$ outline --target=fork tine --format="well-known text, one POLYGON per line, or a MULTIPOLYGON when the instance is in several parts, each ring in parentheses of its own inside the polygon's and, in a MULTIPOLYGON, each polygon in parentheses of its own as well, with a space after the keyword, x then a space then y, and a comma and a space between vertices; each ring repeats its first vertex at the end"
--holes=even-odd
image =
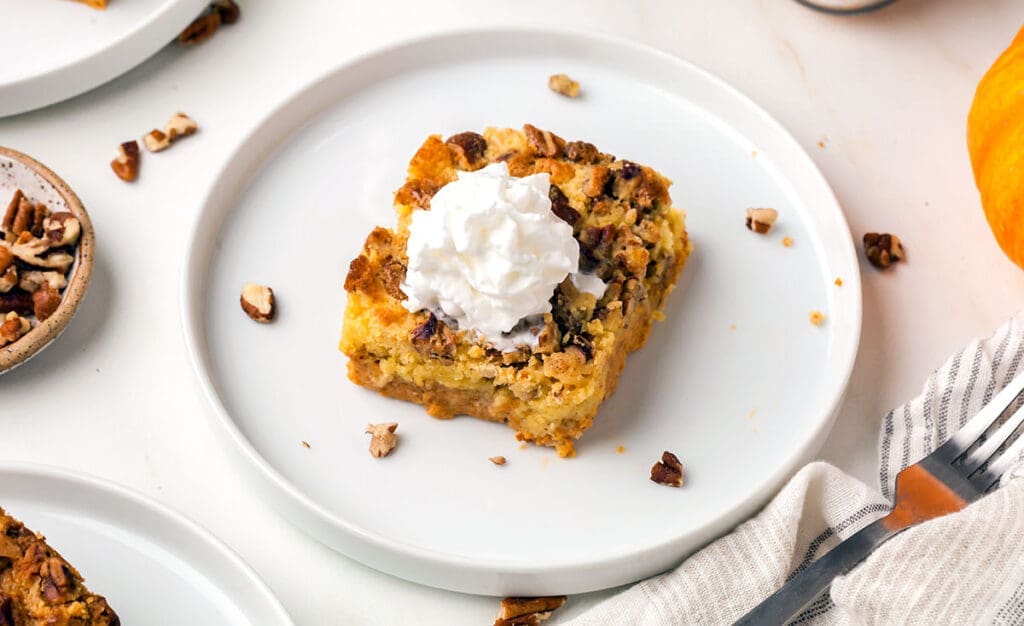
POLYGON ((1024 393, 1024 373, 1018 375, 942 446, 939 449, 945 458, 951 462, 962 455, 969 448, 989 429, 1014 401, 1024 393))
MULTIPOLYGON (((998 482, 1002 476, 1021 460, 1024 455, 1024 436, 1020 436, 1017 440, 1001 453, 999 457, 994 461, 981 473, 971 479, 982 491, 986 491, 998 482)), ((1017 415, 1024 413, 1024 407, 1018 410, 1017 415)))
POLYGON ((1015 413, 1002 424, 999 429, 980 446, 965 457, 960 470, 966 475, 970 475, 990 459, 1001 446, 1005 444, 1024 422, 1024 407, 1017 409, 1015 413))

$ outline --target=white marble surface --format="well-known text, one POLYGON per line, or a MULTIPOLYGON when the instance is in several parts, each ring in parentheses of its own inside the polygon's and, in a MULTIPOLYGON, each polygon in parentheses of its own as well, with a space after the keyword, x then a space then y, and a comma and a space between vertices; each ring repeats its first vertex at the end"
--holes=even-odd
MULTIPOLYGON (((787 0, 520 1, 492 3, 449 0, 353 2, 314 0, 297 3, 247 0, 243 21, 196 49, 169 48, 120 79, 71 102, 0 121, 0 143, 26 152, 50 165, 78 191, 94 218, 100 249, 93 286, 81 312, 62 339, 39 358, 0 379, 0 457, 74 467, 135 487, 189 514, 241 553, 273 587, 299 624, 484 624, 494 617, 495 600, 436 591, 383 575, 328 551, 259 503, 251 494, 215 437, 185 357, 177 299, 185 235, 213 174, 248 127, 297 87, 342 61, 389 42, 446 29, 487 25, 559 25, 614 34, 660 47, 707 68, 746 92, 786 125, 812 155, 834 187, 855 233, 890 229, 905 240, 910 262, 882 275, 863 263, 865 313, 862 346, 845 406, 821 456, 868 481, 874 478, 876 429, 885 410, 915 394, 928 371, 969 338, 988 332, 1024 304, 1024 275, 997 250, 981 214, 965 151, 964 120, 977 80, 1024 20, 1024 5, 1017 0, 903 0, 877 14, 843 18, 818 15, 787 0), (204 131, 159 159, 147 159, 140 182, 129 186, 115 179, 107 166, 119 142, 152 127, 180 108, 200 120, 204 131)), ((573 597, 561 616, 576 614, 604 595, 573 597)))

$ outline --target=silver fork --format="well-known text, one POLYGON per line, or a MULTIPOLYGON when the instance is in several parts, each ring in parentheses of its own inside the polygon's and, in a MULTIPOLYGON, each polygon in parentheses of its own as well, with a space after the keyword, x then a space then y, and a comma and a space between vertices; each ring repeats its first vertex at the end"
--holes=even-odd
POLYGON ((1012 407, 1024 393, 1024 374, 1020 374, 944 444, 928 456, 900 472, 896 480, 895 505, 891 512, 851 536, 791 579, 786 584, 739 620, 736 625, 786 624, 832 583, 833 579, 850 571, 881 544, 909 527, 959 510, 984 496, 1016 462, 1024 450, 1024 436, 1020 437, 998 455, 996 454, 1024 424, 1024 406, 1020 407, 989 437, 984 436, 1012 407))

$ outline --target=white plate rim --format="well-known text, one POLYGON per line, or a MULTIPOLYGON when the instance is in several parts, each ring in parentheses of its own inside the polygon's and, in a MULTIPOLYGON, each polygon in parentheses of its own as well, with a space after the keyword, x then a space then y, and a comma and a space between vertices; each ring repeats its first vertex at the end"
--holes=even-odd
MULTIPOLYGON (((805 462, 820 448, 833 425, 845 394, 858 352, 862 323, 861 273, 849 228, 834 191, 810 156, 783 125, 737 88, 696 64, 659 49, 624 38, 562 27, 510 27, 449 29, 394 42, 346 60, 295 89, 272 105, 238 142, 212 180, 186 238, 180 291, 182 327, 186 348, 202 395, 222 428, 216 429, 238 454, 232 455, 261 492, 288 512, 285 517, 323 543, 373 568, 425 585, 469 593, 510 596, 510 592, 467 581, 480 574, 497 575, 510 581, 517 594, 540 595, 539 589, 551 590, 533 579, 550 580, 577 574, 582 568, 614 569, 615 564, 649 556, 669 547, 672 542, 583 562, 579 560, 548 564, 542 571, 531 565, 492 559, 477 559, 453 555, 389 539, 339 518, 294 486, 262 456, 240 430, 219 397, 207 366, 201 316, 203 292, 199 278, 205 269, 194 252, 207 234, 201 228, 218 191, 218 183, 248 167, 241 162, 263 163, 274 151, 257 156, 244 151, 265 126, 301 102, 337 74, 354 70, 377 59, 441 40, 485 36, 538 36, 565 39, 574 43, 614 47, 634 54, 651 56, 686 70, 733 97, 794 148, 804 168, 829 204, 815 210, 827 212, 839 232, 840 255, 847 263, 843 274, 845 306, 842 313, 845 333, 837 333, 834 354, 841 355, 845 364, 832 383, 827 412, 807 434, 792 456, 762 480, 751 497, 722 512, 693 535, 741 513, 740 522, 756 510, 805 462)), ((595 584, 563 579, 559 593, 579 593, 612 587, 629 581, 595 584)), ((307 121, 324 112, 322 107, 311 107, 302 118, 307 121)), ((301 128, 299 123, 274 144, 278 147, 301 128)), ((241 174, 245 182, 253 175, 251 170, 241 174)), ((711 539, 728 529, 710 534, 711 539)))
MULTIPOLYGON (((43 73, 0 84, 0 118, 36 110, 78 96, 120 76, 143 62, 171 42, 208 4, 208 0, 174 0, 139 23, 119 39, 112 41, 106 47, 43 73)), ((110 6, 107 11, 117 10, 110 6)))
POLYGON ((196 522, 145 494, 125 486, 88 473, 47 464, 10 461, 0 461, 0 476, 22 475, 32 479, 41 479, 61 482, 88 490, 94 490, 125 501, 167 520, 189 536, 201 541, 215 557, 228 563, 262 596, 266 603, 265 608, 274 612, 266 617, 283 626, 292 626, 294 623, 282 604, 262 578, 230 547, 196 522))

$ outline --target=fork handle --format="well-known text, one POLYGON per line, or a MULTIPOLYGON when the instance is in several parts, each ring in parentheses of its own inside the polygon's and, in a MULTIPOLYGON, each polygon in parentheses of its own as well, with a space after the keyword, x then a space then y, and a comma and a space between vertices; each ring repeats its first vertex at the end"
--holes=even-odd
POLYGON ((830 587, 833 579, 850 571, 876 548, 902 530, 902 528, 887 528, 882 518, 865 527, 841 543, 791 579, 777 591, 736 622, 736 626, 786 624, 823 591, 830 587))

